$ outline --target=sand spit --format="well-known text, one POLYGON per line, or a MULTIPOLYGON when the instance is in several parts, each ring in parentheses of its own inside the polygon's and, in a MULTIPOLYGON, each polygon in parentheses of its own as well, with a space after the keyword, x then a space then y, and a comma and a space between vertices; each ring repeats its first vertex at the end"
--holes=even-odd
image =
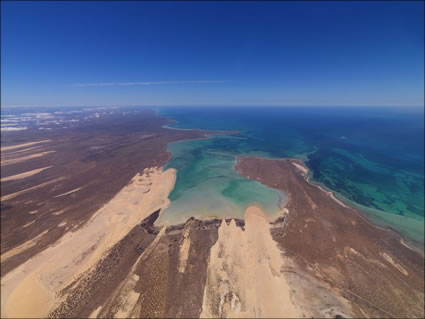
POLYGON ((285 265, 280 250, 270 234, 270 225, 263 211, 257 207, 251 205, 245 212, 245 231, 236 226, 235 219, 231 220, 229 226, 224 220, 218 231, 218 240, 212 248, 208 270, 201 317, 291 317, 300 317, 300 314, 290 299, 290 288, 281 273, 281 268, 285 265))
POLYGON ((11 317, 42 317, 47 315, 54 305, 60 302, 54 294, 70 283, 80 274, 89 269, 97 263, 107 251, 124 237, 143 219, 154 211, 165 208, 169 205, 168 195, 175 183, 175 170, 171 169, 163 172, 161 168, 152 168, 134 176, 130 183, 117 194, 103 207, 93 215, 86 225, 75 232, 68 232, 55 244, 29 260, 4 276, 1 281, 1 291, 2 295, 1 304, 1 314, 2 318, 11 317))
POLYGON ((2 160, 1 162, 1 166, 3 166, 20 163, 31 159, 41 157, 54 152, 56 151, 45 151, 47 152, 43 152, 29 155, 15 158, 2 160))
POLYGON ((52 167, 53 166, 48 166, 46 167, 37 169, 29 171, 11 176, 6 177, 1 179, 0 181, 3 182, 9 181, 23 179, 32 176, 41 172, 44 170, 45 170, 52 167))
POLYGON ((1 151, 7 151, 20 148, 29 146, 31 145, 43 143, 49 142, 52 140, 40 140, 42 141, 31 142, 20 144, 9 146, 1 147, 1 151))

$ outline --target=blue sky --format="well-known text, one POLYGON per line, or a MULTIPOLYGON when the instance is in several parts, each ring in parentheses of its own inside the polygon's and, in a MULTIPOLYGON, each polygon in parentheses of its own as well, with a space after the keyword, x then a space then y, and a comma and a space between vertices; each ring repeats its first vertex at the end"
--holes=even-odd
POLYGON ((84 2, 8 2, 1 1, 1 71, 2 105, 264 105, 424 105, 424 2, 265 2, 84 2))

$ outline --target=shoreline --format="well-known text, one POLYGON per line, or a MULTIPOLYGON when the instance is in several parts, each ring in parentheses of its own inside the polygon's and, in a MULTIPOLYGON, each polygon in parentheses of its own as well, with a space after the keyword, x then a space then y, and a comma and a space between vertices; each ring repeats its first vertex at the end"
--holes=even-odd
MULTIPOLYGON (((413 239, 408 238, 408 237, 389 225, 383 226, 377 224, 366 214, 371 214, 366 211, 364 212, 350 202, 346 204, 344 201, 337 198, 333 190, 326 188, 326 186, 319 184, 312 180, 309 174, 312 171, 305 165, 305 160, 298 158, 278 158, 244 155, 234 155, 236 162, 233 169, 237 171, 236 166, 239 158, 252 158, 276 160, 292 160, 294 166, 299 165, 304 169, 297 167, 309 184, 318 188, 329 196, 333 200, 344 208, 348 208, 357 211, 366 222, 379 229, 396 233, 405 246, 414 251, 419 252, 424 255, 425 253, 425 243, 420 243, 413 239)), ((185 129, 168 126, 179 122, 165 116, 162 116, 173 123, 162 126, 167 129, 188 131, 195 130, 204 131, 204 129, 189 128, 185 129)), ((239 131, 230 131, 230 133, 223 131, 218 131, 217 133, 211 134, 205 134, 205 138, 187 139, 190 140, 197 140, 214 138, 207 135, 234 134, 239 134, 239 131)), ((192 217, 205 219, 211 218, 197 215, 192 217)), ((281 213, 272 221, 274 222, 281 217, 281 213)), ((188 140, 186 140, 172 142, 167 145, 180 142, 188 140)), ((284 209, 289 201, 287 199, 283 207, 284 209)), ((167 168, 167 164, 163 166, 167 168)), ((225 217, 229 219, 233 217, 225 217)), ((170 153, 170 160, 172 155, 170 153)), ((159 117, 160 115, 158 111, 159 117)))
MULTIPOLYGON (((191 217, 174 226, 158 227, 153 225, 170 203, 169 196, 176 183, 176 169, 165 169, 171 157, 166 147, 177 139, 209 139, 208 131, 174 131, 161 128, 164 118, 143 117, 144 131, 119 131, 116 141, 108 134, 94 130, 94 140, 89 140, 78 131, 70 131, 69 135, 58 134, 50 148, 57 151, 54 160, 48 155, 34 160, 33 169, 47 166, 49 160, 57 161, 58 166, 16 182, 16 188, 8 182, 6 195, 59 177, 66 179, 45 186, 46 192, 26 192, 11 200, 4 229, 10 234, 2 244, 2 253, 10 253, 2 261, 2 294, 5 290, 13 296, 2 300, 2 310, 26 317, 33 309, 40 318, 50 309, 50 316, 83 318, 93 315, 103 318, 120 316, 137 317, 198 317, 206 311, 220 317, 227 312, 232 315, 256 314, 256 308, 272 316, 284 317, 282 307, 292 302, 308 317, 359 317, 358 308, 345 307, 345 300, 361 307, 370 318, 383 316, 382 308, 395 316, 423 314, 423 302, 417 299, 422 296, 420 258, 392 233, 379 230, 358 212, 340 205, 323 190, 305 179, 291 163, 304 163, 299 159, 284 162, 244 159, 250 178, 232 166, 240 175, 288 195, 288 201, 278 209, 282 217, 277 224, 254 213, 249 220, 231 217, 201 218, 191 217), (80 160, 81 176, 75 179, 75 158, 80 160), (73 148, 76 140, 88 146, 83 151, 73 148), (51 198, 56 198, 54 205, 41 206, 51 198), (121 143, 123 136, 131 139, 129 145, 121 143), (258 276, 265 279, 257 283, 249 280, 258 276), (286 303, 277 297, 284 291, 286 303), (86 208, 96 197, 99 203, 86 208), (58 294, 49 296, 44 288, 58 294), (282 215, 286 209, 290 206, 290 214, 282 215), (220 274, 231 279, 228 283, 220 274), (388 306, 384 300, 393 300, 388 306)), ((22 133, 9 142, 32 137, 22 133)), ((131 117, 121 124, 127 129, 131 117)), ((18 166, 15 173, 10 170, 11 176, 21 173, 18 166)), ((247 207, 262 207, 251 202, 247 207)))
POLYGON ((383 228, 375 224, 357 209, 340 203, 330 196, 328 192, 309 181, 304 170, 293 164, 303 165, 299 159, 285 159, 273 160, 258 158, 239 158, 237 169, 242 175, 283 191, 288 194, 289 201, 286 207, 289 211, 283 222, 271 230, 274 240, 278 242, 284 255, 293 260, 301 272, 311 275, 323 283, 329 284, 337 289, 339 295, 350 301, 354 313, 353 317, 386 317, 389 313, 393 317, 419 316, 423 316, 423 253, 408 247, 400 234, 391 228, 383 228), (393 301, 389 306, 388 299, 393 301), (405 303, 409 299, 409 306, 405 303))
MULTIPOLYGON (((337 203, 343 207, 354 210, 359 213, 362 218, 372 226, 385 231, 389 231, 398 235, 403 245, 410 249, 423 255, 425 255, 424 246, 419 244, 412 243, 409 238, 390 226, 386 226, 386 227, 378 225, 370 218, 366 216, 367 212, 364 212, 349 203, 345 204, 342 200, 340 200, 334 195, 334 191, 325 189, 323 186, 318 184, 311 180, 311 176, 308 175, 310 172, 309 168, 306 166, 303 160, 296 158, 286 158, 270 159, 276 161, 284 161, 288 160, 297 162, 302 163, 297 165, 301 165, 307 172, 303 172, 300 168, 297 167, 298 170, 307 182, 311 185, 318 188, 325 193, 337 203)), ((269 158, 254 156, 251 158, 264 159, 269 160, 269 158)), ((241 158, 248 157, 246 156, 236 156, 241 158)), ((391 214, 390 212, 385 214, 391 214)))

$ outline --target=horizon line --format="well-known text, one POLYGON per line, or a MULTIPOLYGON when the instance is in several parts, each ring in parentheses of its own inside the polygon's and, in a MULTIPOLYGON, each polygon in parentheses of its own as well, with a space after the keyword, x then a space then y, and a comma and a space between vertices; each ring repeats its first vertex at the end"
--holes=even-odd
POLYGON ((108 105, 104 104, 84 104, 76 105, 66 104, 68 105, 60 104, 52 104, 48 105, 38 104, 8 104, 0 106, 3 108, 7 108, 34 107, 34 108, 39 107, 107 107, 410 107, 425 108, 425 105, 410 105, 390 104, 386 105, 382 104, 315 104, 273 104, 263 105, 259 104, 253 105, 247 105, 239 104, 235 105, 217 104, 164 104, 160 105, 152 104, 112 104, 108 105))

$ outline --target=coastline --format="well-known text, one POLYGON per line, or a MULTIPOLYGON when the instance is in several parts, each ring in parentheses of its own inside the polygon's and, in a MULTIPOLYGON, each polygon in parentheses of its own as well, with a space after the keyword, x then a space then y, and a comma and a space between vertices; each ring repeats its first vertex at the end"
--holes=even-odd
MULTIPOLYGON (((411 249, 420 252, 424 255, 424 244, 418 243, 415 240, 408 237, 389 225, 379 225, 369 216, 371 213, 363 211, 356 206, 349 200, 347 204, 342 200, 336 197, 333 190, 327 188, 323 185, 319 184, 315 181, 311 180, 310 171, 306 165, 304 160, 299 158, 274 158, 264 157, 272 160, 282 160, 289 159, 294 161, 294 164, 298 163, 302 167, 307 171, 300 170, 303 175, 308 183, 318 188, 329 196, 333 200, 343 207, 353 209, 359 212, 362 217, 368 222, 372 225, 380 229, 388 231, 392 231, 399 235, 401 240, 411 249)), ((265 158, 260 156, 240 155, 234 155, 235 159, 242 158, 250 157, 255 158, 265 158)), ((228 132, 224 131, 218 131, 217 134, 225 134, 238 134, 238 131, 232 131, 228 132)), ((199 129, 185 129, 170 127, 165 127, 169 129, 189 131, 199 129)), ((192 217, 198 218, 203 220, 214 217, 205 217, 199 214, 192 217)), ((205 138, 201 138, 189 139, 194 140, 207 139, 212 138, 208 135, 217 135, 215 134, 206 134, 205 138)), ((182 141, 171 142, 170 144, 182 142, 182 141)), ((176 121, 169 119, 171 121, 177 123, 176 121)), ((280 217, 279 215, 275 220, 280 217)), ((168 126, 169 124, 165 125, 168 126)))
MULTIPOLYGON (((324 192, 328 194, 331 198, 342 206, 348 208, 352 209, 358 212, 361 217, 365 219, 365 221, 369 223, 373 226, 381 230, 393 232, 393 233, 398 235, 403 244, 410 249, 420 253, 423 255, 425 254, 424 247, 424 243, 418 243, 413 239, 402 233, 393 227, 389 224, 385 225, 380 225, 371 217, 367 216, 372 214, 359 208, 360 205, 349 200, 347 204, 340 200, 336 197, 332 190, 328 190, 322 186, 311 180, 311 176, 305 176, 307 182, 311 183, 310 184, 319 188, 324 192)), ((395 215, 390 213, 384 212, 379 211, 380 215, 381 214, 395 215)))
MULTIPOLYGON (((47 150, 54 150, 66 160, 47 170, 14 182, 2 183, 7 195, 61 176, 65 180, 46 185, 46 192, 27 192, 7 201, 7 233, 12 234, 2 241, 2 273, 2 290, 9 289, 2 302, 8 304, 5 310, 26 317, 25 309, 36 309, 39 318, 47 311, 53 317, 113 317, 117 316, 140 317, 198 317, 206 312, 218 317, 229 315, 254 315, 260 311, 271 316, 285 317, 287 311, 312 317, 357 317, 364 311, 369 317, 398 316, 403 312, 416 316, 421 313, 420 269, 417 253, 406 248, 402 240, 397 243, 392 233, 378 230, 364 217, 339 203, 322 188, 314 185, 291 164, 300 160, 255 158, 249 168, 253 172, 244 178, 254 179, 270 188, 279 189, 289 197, 282 211, 290 212, 273 220, 255 213, 249 218, 189 218, 181 223, 159 227, 154 223, 169 205, 169 194, 176 183, 176 171, 164 169, 171 157, 167 150, 169 144, 186 138, 191 140, 208 139, 209 131, 163 129, 164 118, 147 117, 145 131, 137 131, 123 137, 121 130, 116 141, 103 132, 94 131, 94 140, 88 140, 76 130, 67 136, 53 136, 47 150), (76 174, 67 175, 67 168, 74 172, 76 159, 80 160, 82 176, 74 180, 76 174), (224 266, 223 275, 232 278, 233 286, 217 277, 219 264, 224 266), (102 197, 97 207, 88 204, 108 191, 111 197, 102 197), (265 276, 266 284, 259 285, 248 278, 265 276), (84 152, 72 148, 77 140, 87 146, 84 152), (284 305, 275 297, 284 290, 284 305), (49 199, 56 201, 46 208, 38 203, 49 203, 49 199), (89 179, 98 180, 100 184, 86 184, 89 179), (71 206, 79 202, 91 209, 71 206), (394 300, 394 305, 385 305, 384 300, 394 300), (13 291, 10 277, 18 287, 13 291), (259 299, 248 294, 254 290, 259 299), (35 223, 40 217, 47 223, 35 223), (392 291, 400 291, 400 295, 391 295, 392 291), (412 288, 407 295, 406 285, 412 288), (240 237, 245 245, 240 248, 240 237)), ((51 155, 29 160, 35 168, 49 166, 51 155)), ((24 166, 12 164, 8 176, 17 175, 24 166)), ((235 156, 236 166, 241 158, 250 163, 252 158, 235 156)), ((249 207, 263 208, 251 203, 249 207)))
MULTIPOLYGON (((307 174, 305 176, 307 182, 314 186, 318 187, 324 192, 328 194, 331 198, 342 206, 348 208, 356 210, 362 218, 364 218, 366 222, 370 223, 373 226, 379 229, 386 231, 390 231, 400 236, 400 240, 403 245, 412 250, 420 253, 424 256, 424 246, 417 243, 416 244, 404 235, 392 227, 388 225, 389 226, 384 227, 375 223, 372 219, 366 216, 367 213, 362 211, 357 207, 353 205, 351 206, 346 204, 341 200, 337 199, 332 190, 326 190, 323 186, 318 184, 311 180, 311 176, 307 174)), ((309 171, 305 164, 303 163, 305 168, 309 171)), ((381 212, 387 214, 391 213, 381 212)))
MULTIPOLYGON (((304 160, 300 158, 281 158, 267 157, 265 159, 276 160, 291 160, 303 167, 306 171, 301 171, 305 179, 309 184, 318 188, 330 197, 334 201, 343 207, 346 208, 352 209, 358 212, 363 219, 372 226, 382 230, 392 232, 400 237, 400 241, 403 245, 416 252, 418 252, 424 255, 424 243, 419 243, 405 235, 389 225, 378 225, 371 217, 367 217, 372 213, 366 211, 362 211, 357 205, 359 205, 347 199, 348 203, 346 203, 335 196, 334 191, 312 180, 310 175, 310 171, 306 165, 304 160)), ((217 131, 217 133, 212 133, 205 134, 205 137, 177 141, 169 143, 170 144, 176 143, 189 140, 193 140, 208 139, 213 138, 208 135, 235 134, 239 134, 239 131, 217 131)), ((168 126, 178 122, 165 116, 159 115, 174 123, 163 125, 164 128, 175 130, 192 131, 203 131, 203 129, 189 128, 185 129, 168 126)), ((234 155, 237 163, 238 158, 265 158, 260 156, 240 155, 234 155)), ((216 217, 207 217, 200 215, 196 215, 192 217, 204 220, 213 219, 216 217)), ((271 222, 278 220, 281 216, 274 218, 270 217, 271 222)), ((288 201, 288 199, 284 206, 285 207, 288 201)), ((235 168, 237 164, 236 163, 234 168, 237 172, 235 168)), ((221 218, 219 215, 217 218, 221 218)), ((381 213, 390 214, 383 212, 381 213)))
POLYGON ((423 271, 424 263, 423 254, 406 246, 399 234, 389 229, 382 229, 371 222, 359 211, 336 201, 325 191, 316 185, 311 184, 301 170, 292 163, 300 164, 300 160, 287 159, 271 160, 263 158, 254 158, 240 157, 236 168, 241 174, 288 193, 289 201, 286 207, 289 212, 271 230, 274 240, 278 242, 281 249, 285 256, 293 260, 301 273, 311 275, 321 282, 326 282, 337 289, 339 295, 345 297, 351 304, 355 317, 361 316, 378 317, 405 317, 408 312, 412 317, 423 316, 423 282, 423 271), (386 300, 392 300, 392 304, 388 305, 386 300))
MULTIPOLYGON (((334 191, 327 188, 323 185, 317 183, 312 180, 310 175, 310 171, 303 160, 298 158, 267 158, 255 156, 237 156, 237 158, 247 158, 247 157, 260 159, 264 159, 276 161, 284 161, 289 160, 294 162, 291 164, 295 164, 302 166, 305 170, 301 170, 298 166, 297 168, 306 181, 311 185, 318 188, 327 195, 333 200, 344 208, 348 208, 357 211, 362 218, 371 225, 381 230, 388 231, 392 232, 400 237, 400 241, 407 247, 412 250, 420 253, 424 256, 424 245, 416 242, 389 225, 383 226, 376 224, 373 219, 367 216, 368 212, 364 212, 356 206, 352 202, 348 200, 348 204, 339 199, 335 196, 334 191)), ((383 212, 381 213, 390 214, 383 212)))

